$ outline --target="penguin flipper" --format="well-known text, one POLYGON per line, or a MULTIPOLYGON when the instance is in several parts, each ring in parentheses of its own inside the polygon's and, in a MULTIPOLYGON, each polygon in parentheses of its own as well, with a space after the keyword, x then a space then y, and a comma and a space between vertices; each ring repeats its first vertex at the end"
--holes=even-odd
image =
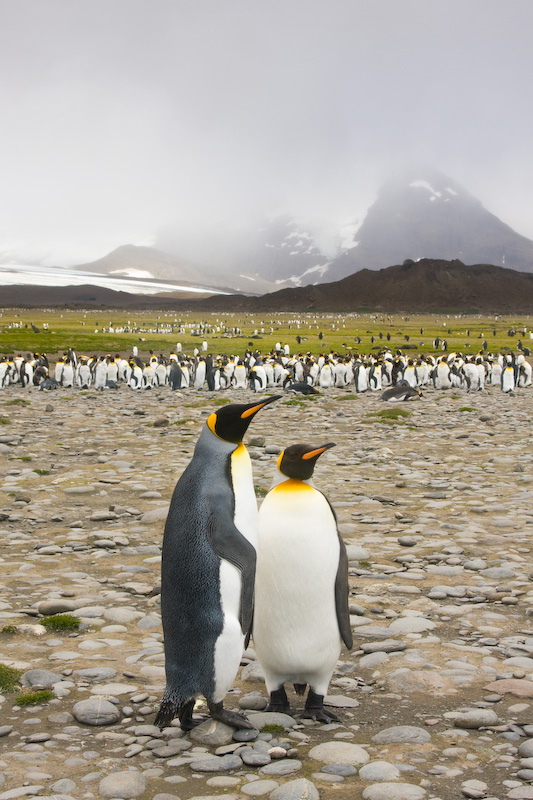
POLYGON ((338 537, 340 546, 339 563, 335 583, 335 602, 340 635, 346 646, 350 650, 353 645, 353 636, 351 628, 348 600, 349 589, 348 580, 348 560, 346 547, 339 533, 338 537))
POLYGON ((211 514, 208 521, 207 530, 209 541, 213 550, 218 557, 227 561, 240 570, 242 583, 239 619, 244 636, 251 630, 253 615, 253 603, 256 560, 256 552, 254 547, 240 532, 234 524, 232 514, 220 513, 216 515, 211 514))

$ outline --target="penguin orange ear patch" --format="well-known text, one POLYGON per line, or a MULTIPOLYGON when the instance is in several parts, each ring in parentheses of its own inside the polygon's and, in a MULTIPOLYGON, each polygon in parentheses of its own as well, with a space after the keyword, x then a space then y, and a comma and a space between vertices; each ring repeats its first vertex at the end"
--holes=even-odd
POLYGON ((217 416, 216 418, 216 413, 212 413, 208 418, 206 423, 212 433, 216 434, 215 427, 217 416))

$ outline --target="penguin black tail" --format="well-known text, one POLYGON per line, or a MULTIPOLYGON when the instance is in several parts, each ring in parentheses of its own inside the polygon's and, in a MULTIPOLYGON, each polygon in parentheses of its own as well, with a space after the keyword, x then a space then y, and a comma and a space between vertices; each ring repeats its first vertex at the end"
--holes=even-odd
POLYGON ((294 686, 295 691, 297 695, 302 695, 304 694, 307 687, 306 683, 303 684, 299 684, 295 683, 294 686))
POLYGON ((177 716, 181 705, 170 697, 165 694, 160 705, 160 708, 154 721, 154 725, 162 729, 170 725, 171 721, 177 716))

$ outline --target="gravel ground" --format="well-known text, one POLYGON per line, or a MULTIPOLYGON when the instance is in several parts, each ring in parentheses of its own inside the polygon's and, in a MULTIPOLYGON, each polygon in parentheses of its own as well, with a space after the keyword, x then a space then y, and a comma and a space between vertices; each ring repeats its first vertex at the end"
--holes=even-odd
MULTIPOLYGON (((411 414, 396 422, 369 415, 390 408, 377 394, 332 390, 315 399, 284 398, 255 417, 247 438, 259 498, 268 490, 280 449, 297 442, 338 444, 318 461, 314 483, 333 503, 350 559, 350 601, 355 643, 352 653, 342 651, 327 699, 343 722, 326 725, 298 718, 303 701, 290 692, 293 717, 263 714, 267 694, 251 643, 226 706, 244 709, 262 732, 254 741, 235 741, 231 728, 208 721, 186 736, 174 724, 161 732, 152 725, 165 682, 159 606, 160 546, 169 499, 207 417, 224 395, 203 392, 131 391, 122 386, 115 392, 24 392, 12 386, 0 395, 0 417, 10 421, 0 427, 0 664, 21 669, 22 691, 0 693, 0 800, 23 797, 188 799, 265 797, 280 800, 323 797, 371 800, 450 800, 460 797, 525 800, 533 797, 533 605, 531 542, 533 509, 532 389, 505 396, 497 387, 471 395, 426 389, 424 399, 400 405, 411 414), (58 633, 39 623, 59 611, 73 613, 83 620, 79 630, 58 633), (45 687, 53 696, 38 704, 18 706, 15 699, 45 687)), ((241 403, 256 399, 248 390, 224 394, 241 403)))

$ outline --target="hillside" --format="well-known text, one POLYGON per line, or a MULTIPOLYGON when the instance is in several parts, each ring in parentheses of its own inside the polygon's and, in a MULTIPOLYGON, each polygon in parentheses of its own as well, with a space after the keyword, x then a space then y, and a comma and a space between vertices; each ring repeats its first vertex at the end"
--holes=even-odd
POLYGON ((2 287, 2 306, 145 308, 212 311, 274 312, 279 311, 346 311, 369 310, 419 312, 437 311, 494 313, 533 312, 533 275, 490 265, 480 264, 468 266, 457 260, 451 261, 424 259, 418 262, 409 261, 377 271, 364 269, 342 280, 326 284, 283 290, 258 297, 249 297, 241 295, 214 295, 199 300, 197 294, 188 299, 169 295, 134 295, 93 286, 71 287, 42 287, 14 286, 2 287))

